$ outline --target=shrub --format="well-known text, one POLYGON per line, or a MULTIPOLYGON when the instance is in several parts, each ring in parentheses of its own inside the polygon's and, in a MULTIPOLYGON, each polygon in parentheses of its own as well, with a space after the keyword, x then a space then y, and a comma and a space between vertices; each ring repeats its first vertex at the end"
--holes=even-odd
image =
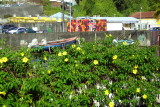
POLYGON ((78 106, 86 107, 91 106, 111 106, 109 107, 118 106, 138 106, 142 105, 151 106, 159 106, 156 100, 156 96, 160 93, 159 89, 160 85, 159 78, 160 80, 160 58, 155 55, 157 48, 155 47, 139 47, 137 42, 133 44, 129 45, 123 45, 126 43, 122 43, 116 44, 112 43, 113 37, 107 35, 103 41, 89 42, 84 42, 79 45, 73 45, 65 48, 67 49, 54 48, 52 54, 45 52, 38 54, 29 49, 24 48, 17 51, 11 51, 11 49, 2 49, 0 53, 0 65, 1 69, 0 74, 0 105, 13 106, 69 106, 73 107, 78 106))

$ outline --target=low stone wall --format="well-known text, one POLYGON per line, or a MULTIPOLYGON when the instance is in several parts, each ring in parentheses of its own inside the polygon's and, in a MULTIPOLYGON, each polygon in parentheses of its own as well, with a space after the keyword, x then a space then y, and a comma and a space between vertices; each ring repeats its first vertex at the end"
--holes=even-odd
POLYGON ((12 34, 4 34, 0 35, 0 40, 5 39, 7 44, 2 47, 8 46, 6 45, 12 46, 16 48, 21 47, 27 47, 29 43, 31 43, 32 40, 36 38, 39 42, 43 39, 45 39, 48 41, 58 40, 61 39, 68 38, 76 36, 82 38, 84 38, 88 43, 88 41, 103 40, 105 38, 105 34, 111 34, 116 38, 120 40, 121 39, 128 39, 130 38, 134 40, 139 40, 141 45, 144 46, 150 46, 152 41, 151 40, 152 35, 151 31, 140 31, 134 30, 136 31, 112 31, 94 32, 61 32, 47 33, 39 34, 41 33, 29 34, 20 34, 16 35, 12 34))

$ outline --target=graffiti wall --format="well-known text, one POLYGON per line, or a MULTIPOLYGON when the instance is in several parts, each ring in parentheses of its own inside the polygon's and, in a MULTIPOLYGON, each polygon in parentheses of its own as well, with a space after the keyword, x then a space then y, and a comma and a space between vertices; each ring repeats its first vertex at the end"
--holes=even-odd
POLYGON ((88 19, 78 19, 76 20, 71 20, 71 24, 69 21, 67 24, 67 31, 70 32, 78 32, 79 30, 79 32, 94 31, 106 31, 107 29, 107 21, 106 20, 102 20, 88 19))

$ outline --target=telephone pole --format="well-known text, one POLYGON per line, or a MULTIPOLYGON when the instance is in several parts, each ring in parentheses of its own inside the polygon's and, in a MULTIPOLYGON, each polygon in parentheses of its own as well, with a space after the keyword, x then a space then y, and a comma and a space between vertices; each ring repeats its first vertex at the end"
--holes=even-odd
POLYGON ((62 8, 62 32, 64 32, 64 0, 61 0, 62 8))

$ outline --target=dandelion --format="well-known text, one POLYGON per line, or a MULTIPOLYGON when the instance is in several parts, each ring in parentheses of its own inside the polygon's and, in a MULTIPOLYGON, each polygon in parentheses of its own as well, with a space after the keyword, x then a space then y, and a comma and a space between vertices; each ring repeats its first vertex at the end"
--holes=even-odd
POLYGON ((65 62, 69 62, 67 61, 70 59, 66 58, 64 60, 65 62))
POLYGON ((104 91, 105 95, 108 95, 110 93, 108 92, 110 91, 106 90, 104 91))
POLYGON ((22 53, 20 53, 21 56, 25 56, 24 55, 23 51, 22 53))
POLYGON ((47 58, 45 57, 42 59, 47 60, 47 58))
POLYGON ((62 56, 63 55, 60 51, 58 54, 58 56, 62 56))
POLYGON ((1 60, 3 61, 1 62, 7 62, 8 60, 8 58, 7 57, 3 57, 1 60))
POLYGON ((143 99, 147 99, 147 95, 144 94, 142 97, 143 99))
POLYGON ((137 88, 136 91, 138 93, 141 91, 140 88, 137 88))
POLYGON ((126 43, 124 40, 123 45, 127 45, 127 41, 126 43))
POLYGON ((67 52, 65 51, 61 54, 66 55, 67 55, 67 52))
POLYGON ((76 50, 81 50, 81 48, 79 47, 77 47, 76 50))
POLYGON ((119 56, 115 55, 111 58, 114 60, 118 58, 117 57, 119 56))
POLYGON ((28 62, 29 59, 25 57, 21 60, 25 63, 28 62))
POLYGON ((77 46, 75 45, 70 46, 73 48, 74 48, 77 46))
POLYGON ((98 60, 95 60, 93 61, 94 65, 95 65, 99 64, 98 60))
POLYGON ((114 107, 114 102, 110 102, 109 105, 109 107, 114 107))
POLYGON ((137 69, 138 67, 138 65, 135 65, 134 68, 137 69))
POLYGON ((6 93, 7 92, 3 91, 1 93, 0 91, 0 95, 4 95, 5 97, 6 93))
POLYGON ((137 72, 137 69, 133 69, 135 70, 132 70, 133 74, 137 74, 138 70, 137 72))

